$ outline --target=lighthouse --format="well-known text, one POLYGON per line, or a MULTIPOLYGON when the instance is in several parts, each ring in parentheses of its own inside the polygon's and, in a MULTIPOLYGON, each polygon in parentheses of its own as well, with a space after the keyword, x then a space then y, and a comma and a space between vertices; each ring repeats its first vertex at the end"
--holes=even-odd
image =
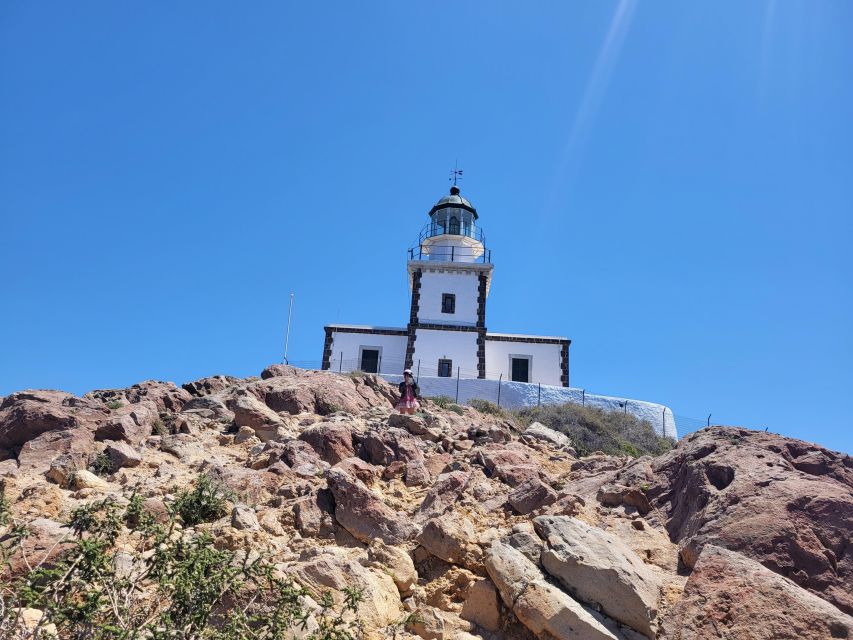
POLYGON ((438 200, 428 212, 428 218, 407 254, 407 267, 410 296, 409 318, 405 328, 338 324, 326 324, 322 368, 341 371, 360 371, 384 374, 398 374, 408 367, 421 376, 491 379, 564 386, 569 386, 569 338, 488 332, 486 311, 494 266, 477 210, 454 183, 448 194, 438 200))

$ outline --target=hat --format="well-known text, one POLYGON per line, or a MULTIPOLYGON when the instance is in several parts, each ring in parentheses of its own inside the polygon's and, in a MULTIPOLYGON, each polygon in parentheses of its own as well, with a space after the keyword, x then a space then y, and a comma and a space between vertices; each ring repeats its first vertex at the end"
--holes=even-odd
POLYGON ((403 371, 403 375, 410 374, 408 375, 412 375, 412 370, 410 369, 406 369, 403 371))

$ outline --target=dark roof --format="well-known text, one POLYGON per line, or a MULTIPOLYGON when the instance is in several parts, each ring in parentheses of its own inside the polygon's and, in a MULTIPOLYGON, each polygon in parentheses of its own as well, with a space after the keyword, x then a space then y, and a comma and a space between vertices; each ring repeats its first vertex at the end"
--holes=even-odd
POLYGON ((473 213, 475 219, 477 219, 478 215, 476 210, 468 200, 460 195, 459 188, 455 185, 450 188, 450 194, 441 198, 432 208, 429 213, 430 216, 440 210, 448 208, 463 208, 473 213))

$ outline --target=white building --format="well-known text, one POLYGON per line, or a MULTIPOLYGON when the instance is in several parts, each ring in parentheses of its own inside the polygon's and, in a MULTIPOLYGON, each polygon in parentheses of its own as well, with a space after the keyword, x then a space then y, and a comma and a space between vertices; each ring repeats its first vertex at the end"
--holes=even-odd
POLYGON ((441 198, 429 212, 430 220, 421 232, 416 246, 408 251, 408 269, 411 298, 409 322, 405 328, 334 324, 326 325, 322 368, 343 371, 358 370, 398 375, 404 368, 412 368, 417 374, 427 376, 496 379, 569 387, 569 339, 562 337, 496 333, 487 332, 486 304, 490 289, 493 267, 476 210, 454 184, 448 196, 441 198))

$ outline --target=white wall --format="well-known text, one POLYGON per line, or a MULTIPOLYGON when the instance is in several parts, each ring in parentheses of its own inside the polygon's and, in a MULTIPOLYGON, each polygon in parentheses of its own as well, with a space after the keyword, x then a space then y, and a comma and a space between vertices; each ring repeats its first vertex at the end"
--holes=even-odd
POLYGON ((530 382, 558 386, 562 385, 561 354, 562 345, 557 344, 513 342, 489 340, 487 335, 485 346, 486 358, 486 377, 490 379, 497 379, 503 373, 503 380, 511 380, 510 355, 523 356, 532 356, 530 372, 530 382))
POLYGON ((478 300, 478 289, 479 283, 477 273, 472 271, 449 271, 441 273, 425 270, 421 277, 421 284, 419 306, 419 321, 433 323, 467 324, 475 325, 477 321, 478 300), (442 300, 442 293, 456 294, 455 314, 446 314, 441 312, 442 300))
POLYGON ((402 372, 408 337, 404 335, 378 335, 362 333, 352 333, 340 331, 333 331, 332 355, 330 361, 330 370, 335 371, 350 371, 358 369, 360 365, 359 361, 360 347, 376 348, 380 350, 381 360, 380 364, 381 372, 398 373, 402 372), (343 359, 341 367, 341 352, 343 352, 343 359))
POLYGON ((477 377, 477 331, 467 331, 427 330, 418 328, 416 333, 415 348, 413 359, 413 369, 417 367, 419 360, 421 375, 437 376, 438 359, 451 358, 454 374, 459 366, 463 376, 477 377))
MULTIPOLYGON (((483 399, 498 403, 504 408, 514 409, 539 405, 560 404, 568 402, 598 407, 610 411, 624 411, 642 420, 648 420, 658 434, 677 439, 678 435, 675 419, 671 409, 661 404, 638 400, 612 397, 584 393, 581 389, 513 382, 500 382, 500 397, 498 391, 499 384, 497 380, 468 379, 462 378, 457 382, 456 378, 434 378, 421 375, 418 381, 422 396, 427 397, 442 395, 455 399, 458 390, 458 402, 464 404, 473 399, 483 399)), ((383 375, 389 382, 398 383, 402 380, 401 376, 383 375)))

